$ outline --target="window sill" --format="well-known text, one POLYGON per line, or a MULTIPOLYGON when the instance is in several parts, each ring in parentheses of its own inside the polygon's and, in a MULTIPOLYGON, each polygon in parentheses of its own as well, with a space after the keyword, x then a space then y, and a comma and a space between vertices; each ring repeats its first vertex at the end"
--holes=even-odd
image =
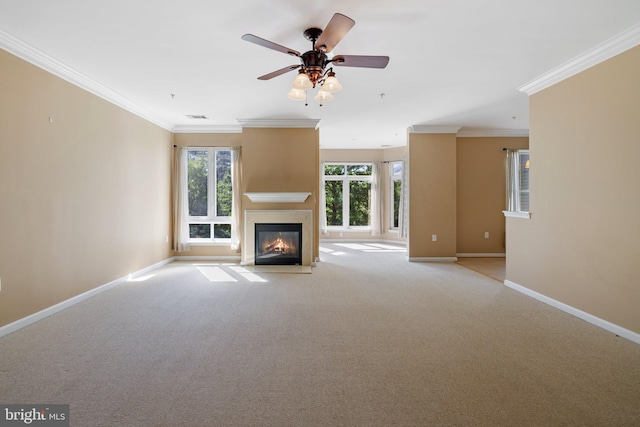
POLYGON ((529 212, 509 211, 503 211, 504 216, 506 217, 515 218, 526 219, 530 219, 531 217, 531 213, 529 212))

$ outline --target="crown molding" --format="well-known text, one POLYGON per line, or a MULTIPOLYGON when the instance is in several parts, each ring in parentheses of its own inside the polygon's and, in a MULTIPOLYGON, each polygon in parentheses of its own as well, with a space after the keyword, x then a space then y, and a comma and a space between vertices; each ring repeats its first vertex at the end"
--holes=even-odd
POLYGON ((458 137, 529 137, 529 129, 497 129, 489 128, 483 129, 475 128, 464 129, 463 127, 457 134, 458 137))
POLYGON ((176 133, 242 133, 242 127, 238 125, 176 125, 171 132, 176 133))
POLYGON ((0 29, 0 48, 66 81, 130 112, 167 130, 171 131, 173 124, 108 88, 77 71, 8 33, 0 29))
POLYGON ((457 133, 462 127, 462 125, 412 125, 409 129, 409 133, 426 134, 442 134, 457 133))
POLYGON ((236 119, 243 128, 311 128, 316 129, 321 119, 236 119))
POLYGON ((519 90, 530 96, 559 82, 615 56, 640 44, 640 23, 634 26, 565 63, 540 76, 520 87, 519 90))

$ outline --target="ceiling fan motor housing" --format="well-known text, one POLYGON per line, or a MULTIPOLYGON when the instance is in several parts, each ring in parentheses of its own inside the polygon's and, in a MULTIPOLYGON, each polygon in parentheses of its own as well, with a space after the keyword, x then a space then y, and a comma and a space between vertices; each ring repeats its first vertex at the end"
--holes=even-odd
POLYGON ((303 64, 303 69, 307 74, 314 85, 314 88, 318 80, 322 77, 324 69, 328 63, 326 54, 322 52, 315 50, 311 50, 301 55, 301 59, 303 64))

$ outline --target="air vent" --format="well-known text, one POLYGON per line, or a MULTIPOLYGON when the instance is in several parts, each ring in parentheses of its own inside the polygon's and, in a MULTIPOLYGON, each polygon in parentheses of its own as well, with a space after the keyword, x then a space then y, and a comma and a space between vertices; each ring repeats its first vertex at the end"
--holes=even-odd
POLYGON ((204 115, 186 115, 186 117, 193 119, 207 119, 209 118, 204 115))

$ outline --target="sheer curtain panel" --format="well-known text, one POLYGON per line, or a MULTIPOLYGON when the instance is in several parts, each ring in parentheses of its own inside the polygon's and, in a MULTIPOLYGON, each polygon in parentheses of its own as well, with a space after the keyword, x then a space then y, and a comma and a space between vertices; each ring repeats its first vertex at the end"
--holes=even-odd
POLYGON ((383 221, 382 217, 383 211, 382 203, 383 199, 383 192, 381 168, 381 164, 375 161, 372 165, 372 179, 371 204, 371 228, 373 237, 381 235, 382 225, 383 221))
POLYGON ((241 206, 242 191, 241 178, 241 147, 231 147, 232 161, 232 203, 231 248, 233 251, 240 252, 241 248, 241 232, 240 228, 241 206))
POLYGON ((506 153, 506 209, 507 211, 514 212, 518 210, 517 204, 518 192, 516 181, 518 178, 518 169, 517 162, 518 150, 514 149, 505 149, 506 153))
POLYGON ((187 176, 188 172, 187 161, 188 147, 182 147, 178 146, 174 148, 174 159, 172 171, 173 215, 173 250, 179 252, 189 251, 190 249, 188 224, 184 220, 187 215, 188 202, 187 185, 187 176))

